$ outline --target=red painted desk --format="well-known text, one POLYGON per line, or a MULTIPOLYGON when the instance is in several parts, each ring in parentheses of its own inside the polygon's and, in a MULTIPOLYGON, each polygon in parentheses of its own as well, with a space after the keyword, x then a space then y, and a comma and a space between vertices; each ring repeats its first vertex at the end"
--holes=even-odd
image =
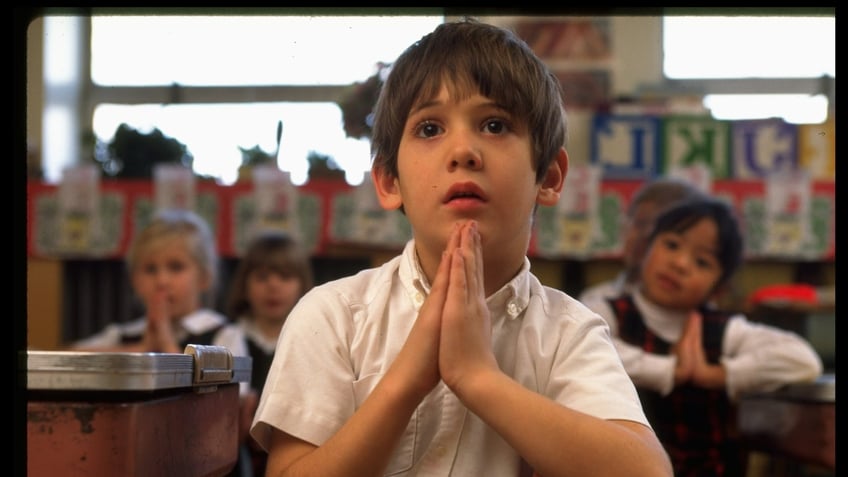
POLYGON ((233 358, 225 348, 200 347, 184 354, 138 353, 27 352, 27 475, 31 477, 78 476, 162 476, 211 477, 225 475, 234 465, 237 459, 239 382, 249 381, 251 358, 233 358))

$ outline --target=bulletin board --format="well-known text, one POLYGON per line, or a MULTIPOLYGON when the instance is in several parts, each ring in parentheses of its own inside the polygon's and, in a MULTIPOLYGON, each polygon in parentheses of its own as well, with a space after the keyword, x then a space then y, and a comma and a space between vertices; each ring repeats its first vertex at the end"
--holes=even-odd
MULTIPOLYGON (((355 187, 337 179, 315 179, 295 188, 297 193, 289 208, 273 215, 258 216, 253 184, 247 182, 226 186, 206 181, 197 183, 194 210, 207 220, 214 232, 220 255, 234 258, 242 253, 251 232, 260 224, 265 228, 274 227, 286 230, 299 238, 313 254, 320 256, 345 247, 376 251, 399 250, 411 237, 411 228, 401 212, 381 210, 369 182, 355 187)), ((63 213, 58 186, 31 180, 27 186, 27 252, 30 257, 78 258, 114 258, 123 256, 135 231, 144 226, 154 213, 154 185, 151 181, 103 180, 97 188, 96 213, 86 216, 63 213)), ((795 200, 782 193, 785 204, 776 208, 770 201, 767 180, 713 180, 712 193, 733 204, 744 230, 747 257, 793 260, 833 260, 835 256, 835 185, 833 181, 811 181, 808 193, 795 200)), ((621 252, 622 216, 642 180, 600 180, 592 208, 584 208, 579 202, 565 213, 554 207, 540 207, 537 212, 536 224, 529 251, 530 256, 585 259, 619 257, 621 252)))

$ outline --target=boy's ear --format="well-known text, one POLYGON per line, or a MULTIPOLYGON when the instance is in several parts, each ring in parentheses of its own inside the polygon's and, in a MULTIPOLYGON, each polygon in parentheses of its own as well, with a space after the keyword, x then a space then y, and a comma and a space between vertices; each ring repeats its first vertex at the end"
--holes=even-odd
POLYGON ((387 210, 393 210, 401 208, 403 204, 401 195, 396 178, 382 167, 372 167, 371 172, 371 178, 381 207, 387 210))
POLYGON ((557 203, 561 195, 568 169, 568 156, 565 148, 560 148, 555 159, 550 165, 544 178, 537 196, 537 203, 542 205, 551 206, 557 203))

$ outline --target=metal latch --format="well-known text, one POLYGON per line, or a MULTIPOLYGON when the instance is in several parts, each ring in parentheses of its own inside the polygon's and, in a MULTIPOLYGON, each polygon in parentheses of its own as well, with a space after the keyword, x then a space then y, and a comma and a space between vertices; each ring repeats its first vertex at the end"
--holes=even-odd
POLYGON ((234 362, 232 354, 228 348, 221 346, 215 346, 190 344, 185 347, 184 354, 193 356, 193 385, 209 385, 231 383, 234 375, 234 362))

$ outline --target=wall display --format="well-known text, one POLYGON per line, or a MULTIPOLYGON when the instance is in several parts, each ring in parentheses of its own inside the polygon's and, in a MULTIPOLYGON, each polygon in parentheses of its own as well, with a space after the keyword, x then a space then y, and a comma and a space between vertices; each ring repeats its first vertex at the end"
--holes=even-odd
POLYGON ((519 37, 523 38, 539 57, 547 61, 566 60, 575 62, 580 61, 588 61, 609 60, 612 55, 610 36, 610 19, 605 17, 590 18, 586 17, 561 18, 555 19, 539 17, 535 18, 517 20, 514 25, 514 29, 519 37))
POLYGON ((607 226, 599 209, 601 176, 600 168, 590 165, 576 165, 569 168, 564 187, 565 192, 555 207, 547 207, 541 212, 544 218, 537 223, 542 225, 537 228, 537 250, 547 255, 591 256, 596 250, 594 245, 596 238, 606 235, 599 227, 607 226))
POLYGON ((717 120, 707 116, 697 116, 671 115, 664 118, 661 123, 660 146, 661 150, 659 170, 666 174, 679 167, 690 167, 694 165, 700 165, 706 168, 712 177, 724 179, 732 177, 731 172, 730 148, 731 138, 729 122, 717 120))
POLYGON ((90 250, 102 247, 104 238, 100 232, 102 228, 99 211, 101 202, 98 184, 100 180, 99 170, 92 165, 81 165, 66 169, 63 173, 63 178, 58 191, 58 200, 56 208, 58 216, 57 226, 54 230, 53 237, 57 238, 59 246, 71 253, 85 253, 90 250))
POLYGON ((584 17, 527 17, 515 20, 513 27, 516 32, 553 71, 563 87, 563 97, 568 110, 595 110, 608 106, 612 100, 612 49, 610 19, 605 17, 592 18, 584 17))
POLYGON ((780 119, 772 119, 733 121, 731 126, 733 171, 734 177, 742 179, 757 177, 761 178, 771 173, 797 170, 799 165, 798 154, 798 125, 787 123, 780 119))
MULTIPOLYGON (((747 257, 793 260, 833 260, 835 256, 835 185, 833 181, 793 181, 791 195, 778 179, 773 182, 758 179, 740 180, 712 180, 712 193, 732 203, 739 214, 746 238, 747 257)), ((586 259, 618 257, 621 252, 621 219, 630 200, 643 181, 604 179, 593 183, 590 168, 585 170, 586 180, 578 190, 568 189, 561 207, 539 207, 529 252, 531 256, 586 259)), ((342 180, 316 179, 298 187, 294 207, 299 235, 312 254, 320 256, 340 247, 355 246, 359 249, 400 249, 411 236, 405 217, 399 211, 384 211, 359 195, 374 192, 363 185, 361 190, 342 180)), ((110 258, 122 257, 135 230, 145 225, 154 212, 154 187, 151 181, 101 181, 99 188, 99 240, 82 249, 68 249, 62 244, 59 186, 35 182, 28 182, 28 256, 61 258, 70 257, 110 258)), ((248 182, 227 186, 201 181, 197 185, 196 211, 208 220, 215 233, 221 256, 240 256, 257 216, 257 202, 253 184, 248 182)), ((570 174, 572 187, 580 169, 576 168, 570 174)))
MULTIPOLYGON (((301 233, 302 228, 300 224, 298 211, 299 199, 299 194, 292 182, 289 173, 281 170, 275 165, 261 165, 252 167, 253 201, 253 212, 251 221, 240 225, 247 231, 245 239, 248 239, 260 231, 269 229, 286 231, 300 243, 304 240, 301 233)), ((237 250, 242 247, 236 246, 237 250)))
POLYGON ((830 120, 820 124, 802 124, 798 126, 798 143, 799 167, 810 174, 811 179, 835 179, 835 120, 830 120))
MULTIPOLYGON (((718 180, 712 182, 711 193, 732 204, 738 215, 745 237, 745 250, 747 258, 773 258, 783 260, 833 260, 835 256, 835 190, 833 181, 793 182, 791 195, 782 187, 786 183, 755 180, 718 180)), ((616 258, 621 252, 623 229, 622 219, 632 196, 643 182, 632 180, 603 180, 601 184, 596 206, 597 214, 588 220, 592 223, 577 228, 578 232, 591 229, 590 241, 577 244, 570 239, 554 207, 541 207, 538 212, 536 233, 530 251, 531 255, 553 258, 616 258)))
POLYGON ((591 150, 591 163, 600 167, 605 177, 617 179, 647 179, 659 175, 660 141, 661 118, 642 115, 613 115, 599 114, 594 116, 592 125, 590 146, 591 150))
POLYGON ((154 191, 154 206, 156 210, 171 208, 177 208, 196 209, 196 178, 192 169, 185 166, 166 163, 155 164, 153 169, 154 191))
POLYGON ((412 236, 411 227, 403 214, 399 211, 387 211, 380 206, 370 175, 366 177, 361 184, 349 191, 337 194, 333 197, 331 220, 327 225, 330 240, 334 243, 341 244, 356 244, 382 248, 401 248, 412 236))
POLYGON ((677 167, 702 164, 710 169, 712 177, 716 179, 764 179, 773 174, 802 170, 808 171, 815 180, 835 180, 835 160, 834 119, 819 125, 795 125, 776 118, 759 120, 731 121, 716 120, 709 116, 617 114, 598 114, 593 117, 590 141, 590 163, 600 166, 606 179, 646 179, 665 174, 677 167))

